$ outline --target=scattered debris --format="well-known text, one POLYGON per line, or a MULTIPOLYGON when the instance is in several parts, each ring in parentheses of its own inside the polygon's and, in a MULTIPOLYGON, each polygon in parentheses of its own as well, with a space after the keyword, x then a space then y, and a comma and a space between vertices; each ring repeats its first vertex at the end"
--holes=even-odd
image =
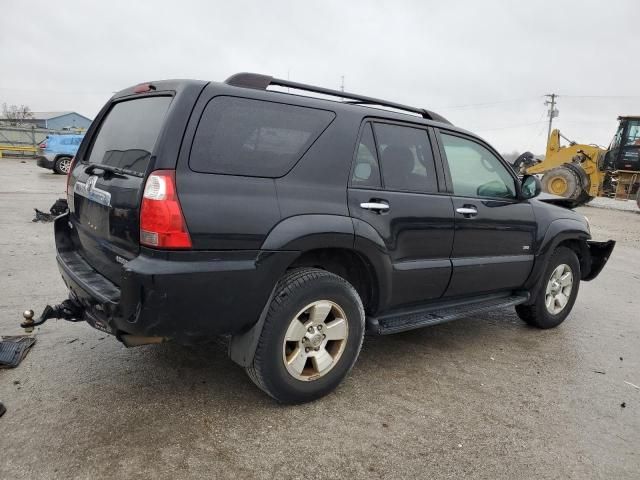
POLYGON ((18 385, 20 384, 20 380, 14 380, 13 383, 14 385, 18 385))
POLYGON ((593 370, 594 373, 602 374, 606 374, 605 373, 604 371, 593 370))
POLYGON ((2 417, 6 411, 6 407, 0 402, 0 417, 2 417))
POLYGON ((626 381, 623 382, 635 388, 640 390, 640 386, 638 386, 630 382, 626 381))
POLYGON ((0 342, 0 368, 14 368, 18 366, 36 340, 34 337, 26 335, 20 335, 18 336, 4 336, 0 342))
POLYGON ((623 361, 623 357, 619 357, 620 361, 623 361))
POLYGON ((620 405, 621 408, 626 408, 626 402, 622 402, 620 405))
POLYGON ((52 205, 48 213, 41 211, 34 207, 35 212, 35 216, 32 222, 52 222, 57 216, 64 214, 68 208, 67 199, 60 198, 52 205))
POLYGON ((69 344, 73 343, 79 340, 78 338, 74 338, 70 340, 65 343, 69 344))
POLYGON ((382 423, 382 427, 387 428, 390 426, 386 423, 382 423))

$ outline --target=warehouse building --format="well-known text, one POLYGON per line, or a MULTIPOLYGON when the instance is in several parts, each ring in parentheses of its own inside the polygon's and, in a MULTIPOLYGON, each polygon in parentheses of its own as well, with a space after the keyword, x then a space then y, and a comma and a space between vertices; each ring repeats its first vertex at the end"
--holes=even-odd
POLYGON ((34 124, 39 128, 43 128, 55 130, 72 129, 81 129, 86 130, 92 122, 92 120, 76 112, 68 111, 64 111, 60 112, 32 112, 32 118, 22 120, 21 123, 34 124))

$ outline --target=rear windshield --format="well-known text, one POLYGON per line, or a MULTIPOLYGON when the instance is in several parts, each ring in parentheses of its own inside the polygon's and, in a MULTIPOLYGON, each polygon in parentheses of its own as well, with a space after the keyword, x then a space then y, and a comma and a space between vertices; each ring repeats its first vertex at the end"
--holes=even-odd
POLYGON ((278 177, 284 175, 302 156, 335 117, 334 113, 328 111, 258 100, 222 96, 212 99, 206 106, 197 129, 190 156, 190 168, 198 172, 265 177, 278 177))
POLYGON ((111 109, 101 125, 87 159, 89 163, 101 164, 128 169, 142 173, 146 172, 152 150, 157 139, 172 97, 159 97, 148 97, 116 103, 111 109))

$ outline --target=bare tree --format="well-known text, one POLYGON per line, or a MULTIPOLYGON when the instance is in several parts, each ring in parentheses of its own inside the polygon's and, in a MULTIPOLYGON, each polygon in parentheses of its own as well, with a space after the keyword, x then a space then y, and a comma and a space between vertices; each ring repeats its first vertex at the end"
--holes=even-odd
POLYGON ((25 122, 24 120, 33 118, 33 114, 28 106, 24 105, 17 106, 15 105, 8 105, 4 102, 2 105, 2 116, 0 120, 13 126, 17 126, 25 122))

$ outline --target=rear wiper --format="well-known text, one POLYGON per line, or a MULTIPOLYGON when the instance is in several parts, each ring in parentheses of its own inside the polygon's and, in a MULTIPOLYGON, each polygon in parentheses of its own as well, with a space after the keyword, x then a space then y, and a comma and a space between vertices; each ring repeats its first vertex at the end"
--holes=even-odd
POLYGON ((102 164, 89 164, 85 169, 85 173, 90 174, 95 170, 102 170, 106 172, 114 173, 122 175, 128 175, 143 178, 145 173, 138 172, 133 170, 102 164))

